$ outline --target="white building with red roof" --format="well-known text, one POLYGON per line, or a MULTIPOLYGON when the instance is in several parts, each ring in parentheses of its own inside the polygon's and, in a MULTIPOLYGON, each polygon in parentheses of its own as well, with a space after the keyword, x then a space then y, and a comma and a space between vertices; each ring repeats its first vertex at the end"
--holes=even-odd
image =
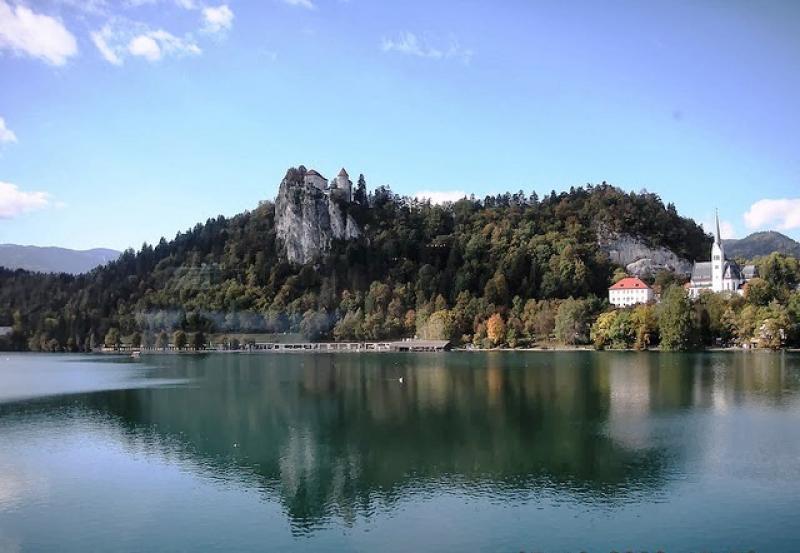
POLYGON ((651 302, 656 298, 653 289, 640 279, 635 277, 626 277, 612 285, 609 289, 609 302, 616 307, 624 307, 651 302))

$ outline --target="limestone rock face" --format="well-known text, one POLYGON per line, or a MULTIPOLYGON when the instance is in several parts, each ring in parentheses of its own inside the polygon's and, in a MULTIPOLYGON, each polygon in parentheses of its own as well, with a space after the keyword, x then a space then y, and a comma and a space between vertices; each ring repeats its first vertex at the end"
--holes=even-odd
POLYGON ((628 273, 640 277, 653 275, 662 270, 668 270, 680 274, 687 275, 691 273, 692 263, 688 260, 679 257, 672 251, 664 247, 650 247, 642 240, 627 234, 598 232, 598 243, 602 250, 606 252, 612 261, 625 267, 628 273))
POLYGON ((362 236, 357 224, 338 201, 316 187, 306 184, 290 171, 281 183, 275 203, 276 229, 279 247, 283 249, 287 259, 293 263, 304 264, 316 261, 329 252, 333 240, 344 240, 355 239, 362 236))
POLYGON ((353 218, 342 209, 342 205, 333 199, 329 199, 328 204, 328 211, 331 229, 333 238, 347 240, 356 239, 361 236, 361 231, 353 218))

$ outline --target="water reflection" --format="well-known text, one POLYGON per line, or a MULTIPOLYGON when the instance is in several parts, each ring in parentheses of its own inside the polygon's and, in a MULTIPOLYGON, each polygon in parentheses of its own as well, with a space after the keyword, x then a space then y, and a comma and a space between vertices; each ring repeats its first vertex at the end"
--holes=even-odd
MULTIPOLYGON (((720 428, 701 416, 685 429, 673 419, 695 412, 714 412, 742 404, 784 409, 795 405, 799 371, 797 356, 766 354, 657 355, 630 353, 586 353, 532 354, 492 353, 439 355, 220 355, 147 359, 158 367, 153 376, 168 381, 188 379, 188 385, 84 394, 70 398, 70 417, 92 416, 121 429, 131 453, 160 455, 231 484, 261 491, 267 499, 279 499, 296 533, 314 530, 335 517, 347 524, 380 510, 389 510, 410 497, 455 491, 468 497, 484 497, 507 503, 573 500, 606 508, 638 502, 659 500, 672 479, 682 478, 687 459, 698 455, 719 456, 713 433, 720 428)), ((22 410, 51 414, 64 409, 64 399, 58 398, 30 404, 0 407, 0 418, 22 410)))

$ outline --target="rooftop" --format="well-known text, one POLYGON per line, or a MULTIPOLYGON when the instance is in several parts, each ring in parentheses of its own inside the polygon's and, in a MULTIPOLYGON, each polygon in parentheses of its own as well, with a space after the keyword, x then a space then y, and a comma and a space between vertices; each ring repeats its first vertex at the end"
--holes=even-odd
POLYGON ((640 279, 636 277, 626 277, 617 282, 610 287, 609 290, 616 290, 639 289, 649 289, 650 287, 640 279))

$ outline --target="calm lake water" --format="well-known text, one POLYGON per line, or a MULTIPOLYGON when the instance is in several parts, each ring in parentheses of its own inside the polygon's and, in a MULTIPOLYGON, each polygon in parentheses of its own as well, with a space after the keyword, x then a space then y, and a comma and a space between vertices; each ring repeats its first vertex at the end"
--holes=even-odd
POLYGON ((542 551, 799 551, 800 541, 800 354, 762 353, 659 354, 578 352, 574 353, 320 354, 148 356, 138 360, 94 356, 0 355, 0 552, 31 551, 542 551))

